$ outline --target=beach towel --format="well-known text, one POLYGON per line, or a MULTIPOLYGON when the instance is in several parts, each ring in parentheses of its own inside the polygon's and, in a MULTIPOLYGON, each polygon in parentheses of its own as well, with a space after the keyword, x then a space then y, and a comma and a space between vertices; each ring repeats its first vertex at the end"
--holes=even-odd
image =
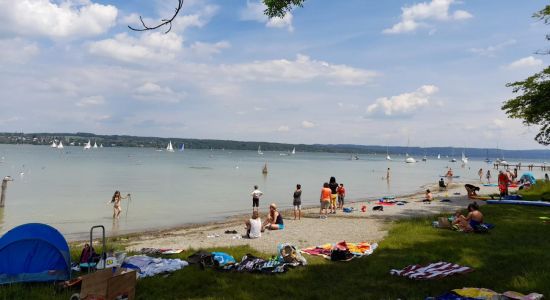
POLYGON ((230 255, 226 253, 222 252, 213 252, 210 254, 212 254, 215 265, 222 267, 228 264, 233 264, 236 262, 234 258, 230 255))
POLYGON ((176 271, 188 266, 188 262, 178 259, 169 259, 155 258, 143 255, 137 255, 135 256, 127 257, 122 265, 123 268, 127 268, 136 270, 139 278, 143 278, 157 275, 163 273, 176 271))
POLYGON ((410 279, 420 280, 435 279, 446 277, 451 275, 468 273, 473 271, 472 268, 451 263, 445 262, 439 262, 426 265, 410 265, 401 270, 395 269, 390 270, 390 274, 393 275, 406 277, 410 279))
POLYGON ((336 244, 330 244, 330 243, 314 247, 311 247, 300 250, 301 252, 316 256, 320 256, 326 259, 331 259, 333 250, 337 249, 334 256, 341 255, 336 252, 341 251, 347 252, 348 250, 353 256, 349 260, 355 258, 364 256, 372 254, 378 246, 377 242, 371 244, 367 242, 353 243, 348 243, 343 241, 336 244))
POLYGON ((487 300, 496 299, 504 299, 527 300, 535 300, 542 299, 543 295, 536 293, 531 293, 527 295, 512 291, 508 291, 501 294, 492 290, 483 288, 463 288, 461 289, 455 289, 451 291, 454 293, 462 297, 466 297, 478 299, 489 299, 487 300))

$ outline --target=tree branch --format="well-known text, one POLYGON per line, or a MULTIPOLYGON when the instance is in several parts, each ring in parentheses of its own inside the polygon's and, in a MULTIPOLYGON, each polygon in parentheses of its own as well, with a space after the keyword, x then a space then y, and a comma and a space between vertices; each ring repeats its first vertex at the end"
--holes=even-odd
POLYGON ((143 31, 154 30, 167 25, 169 26, 167 31, 164 32, 167 33, 171 31, 172 27, 172 23, 173 21, 180 11, 183 5, 183 0, 178 0, 178 5, 175 9, 175 13, 174 14, 170 19, 162 19, 160 24, 159 24, 155 26, 150 26, 146 25, 141 15, 139 18, 143 28, 135 28, 129 25, 128 24, 128 28, 134 31, 143 31))

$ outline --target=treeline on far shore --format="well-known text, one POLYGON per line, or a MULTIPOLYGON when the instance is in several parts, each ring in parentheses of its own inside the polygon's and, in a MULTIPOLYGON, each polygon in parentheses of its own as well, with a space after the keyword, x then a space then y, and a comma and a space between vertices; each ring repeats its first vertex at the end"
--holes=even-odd
POLYGON ((459 158, 463 150, 468 157, 478 157, 494 159, 504 157, 509 160, 515 158, 532 158, 550 162, 550 150, 511 150, 476 148, 430 147, 412 147, 342 144, 296 144, 250 141, 203 139, 175 138, 132 136, 128 135, 99 135, 81 132, 73 133, 5 133, 0 133, 0 144, 17 144, 50 145, 54 142, 63 141, 64 146, 83 146, 89 141, 105 147, 131 147, 164 148, 171 141, 175 149, 185 143, 185 149, 215 149, 238 150, 257 150, 260 145, 262 151, 290 152, 294 147, 297 152, 317 152, 363 154, 378 154, 403 155, 407 153, 419 158, 423 156, 434 157, 440 154, 442 159, 454 157, 459 158))

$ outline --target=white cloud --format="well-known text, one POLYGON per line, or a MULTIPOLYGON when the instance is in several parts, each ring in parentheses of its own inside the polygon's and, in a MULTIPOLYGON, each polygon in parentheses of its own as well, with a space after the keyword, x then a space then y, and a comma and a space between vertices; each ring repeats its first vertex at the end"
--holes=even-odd
POLYGON ((327 80, 329 83, 337 85, 362 85, 366 84, 379 74, 369 70, 355 68, 345 65, 336 65, 323 61, 312 60, 307 56, 299 54, 294 61, 283 59, 276 60, 258 61, 249 63, 230 65, 220 65, 222 72, 226 73, 229 77, 244 80, 272 82, 303 82, 318 79, 327 80))
POLYGON ((505 122, 503 120, 499 119, 493 119, 492 123, 490 127, 494 129, 503 129, 505 126, 505 122))
POLYGON ((514 45, 517 41, 513 39, 511 39, 504 42, 494 45, 489 46, 485 48, 471 48, 469 51, 473 53, 477 54, 481 56, 494 57, 496 52, 497 52, 508 46, 514 45))
POLYGON ((80 107, 85 107, 103 105, 105 102, 105 100, 103 96, 99 95, 94 95, 96 96, 91 96, 83 98, 75 104, 80 107))
POLYGON ((291 32, 294 30, 292 23, 293 15, 288 11, 283 18, 276 17, 270 19, 264 14, 264 10, 267 8, 263 2, 247 1, 247 5, 241 12, 241 20, 246 21, 254 21, 262 23, 265 23, 266 27, 275 28, 285 28, 291 32))
POLYGON ((193 52, 199 56, 211 57, 212 56, 216 54, 218 54, 224 49, 230 48, 231 46, 229 42, 225 41, 219 41, 221 42, 213 43, 194 42, 190 47, 193 52))
POLYGON ((281 125, 277 130, 277 131, 282 132, 289 132, 290 130, 290 128, 289 127, 285 125, 281 125))
POLYGON ((302 126, 302 127, 307 129, 315 127, 315 124, 312 122, 304 120, 304 122, 303 120, 301 124, 302 126))
POLYGON ((510 69, 515 69, 528 68, 541 66, 543 63, 543 61, 532 56, 528 56, 517 60, 511 63, 506 67, 510 69))
POLYGON ((433 85, 422 85, 420 88, 413 92, 400 94, 400 95, 389 97, 391 98, 384 97, 377 99, 376 102, 367 107, 367 114, 373 114, 379 112, 387 116, 409 114, 417 110, 422 107, 428 106, 430 97, 432 95, 438 91, 437 87, 433 85))
POLYGON ((115 25, 118 11, 115 6, 98 4, 90 1, 80 1, 82 2, 65 0, 50 2, 50 0, 24 0, 12 1, 2 0, 0 3, 0 18, 3 24, 0 30, 20 35, 37 36, 43 36, 51 38, 79 38, 98 35, 104 33, 115 25))
POLYGON ((11 39, 0 39, 0 63, 25 63, 34 57, 39 54, 40 50, 36 43, 27 41, 20 38, 15 38, 11 39))
POLYGON ((171 61, 182 49, 183 40, 181 36, 172 32, 165 34, 161 32, 141 33, 138 38, 131 37, 126 33, 117 34, 114 38, 106 39, 91 43, 88 48, 90 53, 96 55, 126 62, 145 62, 171 61))
POLYGON ((178 93, 174 92, 171 88, 167 87, 163 87, 155 83, 151 82, 146 82, 140 86, 135 89, 134 98, 143 101, 147 102, 170 103, 179 103, 185 97, 185 93, 178 93))
POLYGON ((383 30, 383 33, 390 34, 396 34, 415 31, 418 27, 424 27, 428 25, 425 21, 441 21, 464 20, 474 17, 469 12, 462 10, 457 10, 452 13, 449 12, 450 5, 457 2, 454 0, 433 0, 430 2, 424 2, 409 6, 402 7, 401 21, 395 24, 390 28, 383 30))

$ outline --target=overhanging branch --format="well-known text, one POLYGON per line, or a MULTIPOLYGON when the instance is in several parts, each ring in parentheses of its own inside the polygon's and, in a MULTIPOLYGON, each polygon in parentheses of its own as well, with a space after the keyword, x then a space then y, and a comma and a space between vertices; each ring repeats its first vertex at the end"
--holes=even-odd
POLYGON ((183 0, 178 0, 178 5, 175 9, 175 13, 174 14, 170 19, 162 19, 160 24, 159 24, 155 26, 150 26, 146 25, 141 15, 139 18, 143 27, 144 28, 135 28, 129 25, 128 24, 128 28, 134 31, 143 31, 154 30, 159 28, 163 26, 169 26, 167 31, 164 32, 167 33, 171 31, 172 27, 172 23, 173 21, 180 11, 183 5, 183 0))

